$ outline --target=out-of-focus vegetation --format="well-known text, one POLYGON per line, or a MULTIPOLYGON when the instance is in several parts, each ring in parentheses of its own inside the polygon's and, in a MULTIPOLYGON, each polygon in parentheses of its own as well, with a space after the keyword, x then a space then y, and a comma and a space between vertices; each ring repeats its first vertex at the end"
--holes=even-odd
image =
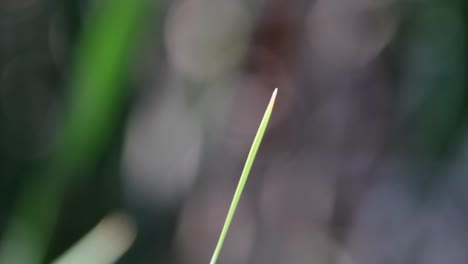
POLYGON ((113 259, 125 252, 119 263, 209 263, 250 144, 268 99, 275 86, 281 93, 218 263, 433 263, 468 263, 466 250, 467 208, 467 155, 466 6, 463 0, 434 1, 382 0, 190 0, 168 1, 146 0, 0 0, 0 263, 68 263, 83 256, 113 259), (109 247, 99 256, 92 250, 109 242, 109 247), (114 218, 117 210, 126 216, 114 218))
MULTIPOLYGON (((63 125, 59 125, 57 140, 51 150, 51 154, 41 163, 28 172, 30 175, 13 204, 11 218, 7 224, 0 254, 0 263, 42 263, 47 253, 60 210, 70 186, 82 184, 87 181, 111 141, 113 132, 118 128, 116 124, 129 95, 127 86, 129 65, 133 60, 134 52, 140 41, 144 19, 148 13, 144 12, 149 3, 144 0, 131 1, 120 0, 111 2, 95 3, 78 36, 78 43, 73 51, 70 76, 65 82, 69 87, 65 95, 66 106, 64 108, 63 125)), ((99 245, 104 252, 107 245, 99 245)))

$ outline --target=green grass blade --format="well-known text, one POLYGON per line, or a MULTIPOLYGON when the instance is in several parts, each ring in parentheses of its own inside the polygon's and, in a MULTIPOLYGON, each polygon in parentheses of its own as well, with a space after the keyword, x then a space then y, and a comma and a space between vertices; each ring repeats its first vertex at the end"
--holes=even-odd
POLYGON ((214 252, 211 259, 210 264, 216 264, 218 258, 231 223, 236 209, 249 174, 253 163, 267 126, 273 109, 277 93, 277 87, 273 93, 264 115, 256 135, 253 142, 245 163, 243 170, 230 207, 223 227, 217 244, 214 252))

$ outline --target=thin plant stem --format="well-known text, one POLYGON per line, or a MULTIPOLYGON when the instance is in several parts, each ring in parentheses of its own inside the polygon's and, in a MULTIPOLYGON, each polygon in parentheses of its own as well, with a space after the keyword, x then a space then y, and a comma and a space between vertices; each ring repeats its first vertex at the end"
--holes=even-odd
POLYGON ((277 88, 275 88, 262 120, 259 126, 259 128, 254 139, 246 160, 241 176, 232 201, 222 230, 217 244, 211 259, 210 264, 216 264, 218 258, 228 231, 245 185, 253 163, 267 126, 273 109, 277 93, 277 88))

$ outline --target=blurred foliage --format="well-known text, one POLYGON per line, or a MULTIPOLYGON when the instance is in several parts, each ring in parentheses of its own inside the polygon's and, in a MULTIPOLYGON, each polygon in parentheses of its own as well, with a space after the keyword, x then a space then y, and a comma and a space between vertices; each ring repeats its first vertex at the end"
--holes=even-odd
MULTIPOLYGON (((69 82, 70 88, 67 93, 65 123, 57 144, 49 158, 27 173, 32 173, 15 204, 11 220, 4 236, 4 242, 0 257, 1 263, 42 263, 48 249, 64 200, 72 186, 82 186, 87 189, 90 185, 82 185, 90 180, 105 153, 109 153, 109 148, 115 140, 115 133, 120 128, 116 125, 123 113, 122 111, 128 99, 128 73, 139 39, 148 4, 145 0, 130 1, 120 0, 116 1, 99 2, 86 20, 79 38, 79 44, 74 52, 73 67, 69 82)), ((118 198, 119 186, 115 176, 118 172, 115 163, 111 172, 113 185, 106 183, 103 190, 108 196, 118 198)), ((101 210, 117 204, 110 199, 111 204, 105 204, 101 210)), ((82 189, 83 193, 89 192, 82 189)))
POLYGON ((407 134, 404 143, 408 154, 415 156, 410 161, 423 179, 416 177, 416 186, 424 193, 429 193, 439 186, 444 186, 442 177, 453 160, 460 152, 461 141, 466 133, 466 118, 468 114, 468 95, 466 73, 467 64, 466 57, 466 16, 464 8, 464 1, 415 1, 406 12, 407 16, 402 24, 403 38, 404 43, 401 47, 401 61, 400 78, 402 95, 401 110, 407 134))

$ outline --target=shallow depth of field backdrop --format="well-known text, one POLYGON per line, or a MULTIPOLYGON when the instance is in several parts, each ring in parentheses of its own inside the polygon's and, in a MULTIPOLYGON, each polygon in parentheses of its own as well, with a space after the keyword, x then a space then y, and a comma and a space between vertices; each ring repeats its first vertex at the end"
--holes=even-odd
MULTIPOLYGON (((15 264, 49 263, 68 249, 107 216, 117 212, 131 219, 136 227, 136 240, 118 263, 208 264, 254 135, 273 88, 279 87, 277 104, 220 257, 219 264, 407 264, 468 264, 468 148, 467 143, 468 95, 466 75, 466 3, 462 0, 67 0, 0 0, 0 260, 15 264)), ((97 255, 132 232, 117 228, 108 244, 96 246, 97 255)))

